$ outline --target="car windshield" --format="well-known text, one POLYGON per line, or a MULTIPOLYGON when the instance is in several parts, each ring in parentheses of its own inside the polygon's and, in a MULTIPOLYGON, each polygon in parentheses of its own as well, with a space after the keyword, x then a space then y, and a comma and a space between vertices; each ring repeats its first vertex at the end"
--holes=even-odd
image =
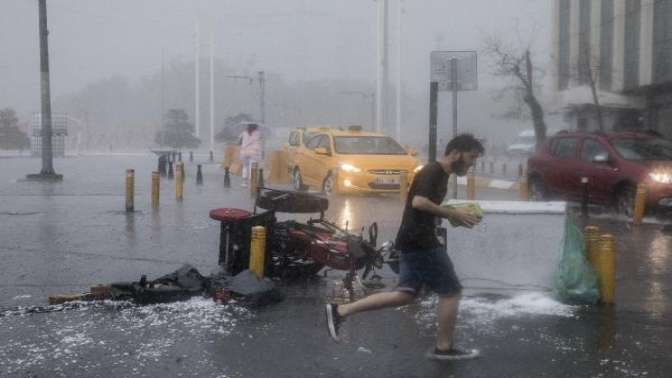
POLYGON ((660 138, 614 138, 609 140, 620 156, 627 160, 672 160, 672 141, 660 138))
POLYGON ((355 136, 341 137, 339 136, 334 138, 335 146, 335 151, 340 154, 372 154, 395 155, 407 154, 403 147, 396 142, 393 138, 384 136, 355 136))

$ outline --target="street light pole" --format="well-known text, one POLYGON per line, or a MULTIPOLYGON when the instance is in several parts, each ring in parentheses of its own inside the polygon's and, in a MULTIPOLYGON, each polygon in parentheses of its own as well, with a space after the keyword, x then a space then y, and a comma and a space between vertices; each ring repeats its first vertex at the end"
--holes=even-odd
POLYGON ((258 73, 258 77, 260 88, 260 121, 262 125, 265 125, 265 75, 264 71, 259 71, 258 73))
POLYGON ((195 109, 194 113, 195 125, 195 134, 197 138, 200 137, 200 24, 197 19, 195 27, 195 109))
POLYGON ((41 78, 40 82, 41 92, 41 105, 40 128, 42 164, 42 168, 39 174, 31 174, 27 175, 27 179, 32 180, 39 180, 58 181, 62 180, 62 175, 56 174, 53 168, 52 131, 52 119, 50 97, 50 73, 49 68, 48 45, 47 11, 46 0, 38 0, 39 26, 40 58, 40 64, 41 78))

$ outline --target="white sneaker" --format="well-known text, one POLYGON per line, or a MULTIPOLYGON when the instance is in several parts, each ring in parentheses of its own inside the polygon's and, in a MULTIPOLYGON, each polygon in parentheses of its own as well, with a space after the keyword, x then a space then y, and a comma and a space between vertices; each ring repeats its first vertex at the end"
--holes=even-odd
POLYGON ((426 355, 427 359, 440 360, 459 360, 472 359, 476 358, 480 356, 479 350, 475 349, 469 349, 465 350, 459 349, 454 347, 446 351, 441 351, 436 349, 435 347, 429 349, 426 355))

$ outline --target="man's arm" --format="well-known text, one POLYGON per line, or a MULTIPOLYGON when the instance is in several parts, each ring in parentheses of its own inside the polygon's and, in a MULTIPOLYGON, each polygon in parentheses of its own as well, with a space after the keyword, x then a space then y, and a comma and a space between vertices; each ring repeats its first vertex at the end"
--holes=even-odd
POLYGON ((439 206, 427 198, 419 195, 415 195, 412 200, 411 205, 415 210, 423 211, 442 218, 457 220, 465 226, 470 228, 479 223, 479 219, 477 217, 470 214, 463 209, 458 209, 439 206))

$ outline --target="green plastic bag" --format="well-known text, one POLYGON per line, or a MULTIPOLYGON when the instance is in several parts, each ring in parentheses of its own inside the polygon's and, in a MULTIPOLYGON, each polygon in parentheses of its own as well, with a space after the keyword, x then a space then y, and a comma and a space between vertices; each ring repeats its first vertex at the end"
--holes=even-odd
POLYGON ((565 226, 564 236, 562 246, 562 256, 557 270, 554 275, 554 292, 557 298, 564 303, 581 304, 593 304, 597 302, 599 298, 599 287, 597 275, 592 267, 586 258, 585 244, 583 234, 579 229, 568 216, 565 226))
MULTIPOLYGON (((477 217, 480 221, 483 217, 483 212, 479 204, 474 202, 456 203, 451 203, 447 202, 441 205, 444 207, 456 209, 464 209, 471 215, 477 217)), ((448 220, 453 227, 458 227, 463 226, 463 224, 454 220, 449 218, 448 220)))

